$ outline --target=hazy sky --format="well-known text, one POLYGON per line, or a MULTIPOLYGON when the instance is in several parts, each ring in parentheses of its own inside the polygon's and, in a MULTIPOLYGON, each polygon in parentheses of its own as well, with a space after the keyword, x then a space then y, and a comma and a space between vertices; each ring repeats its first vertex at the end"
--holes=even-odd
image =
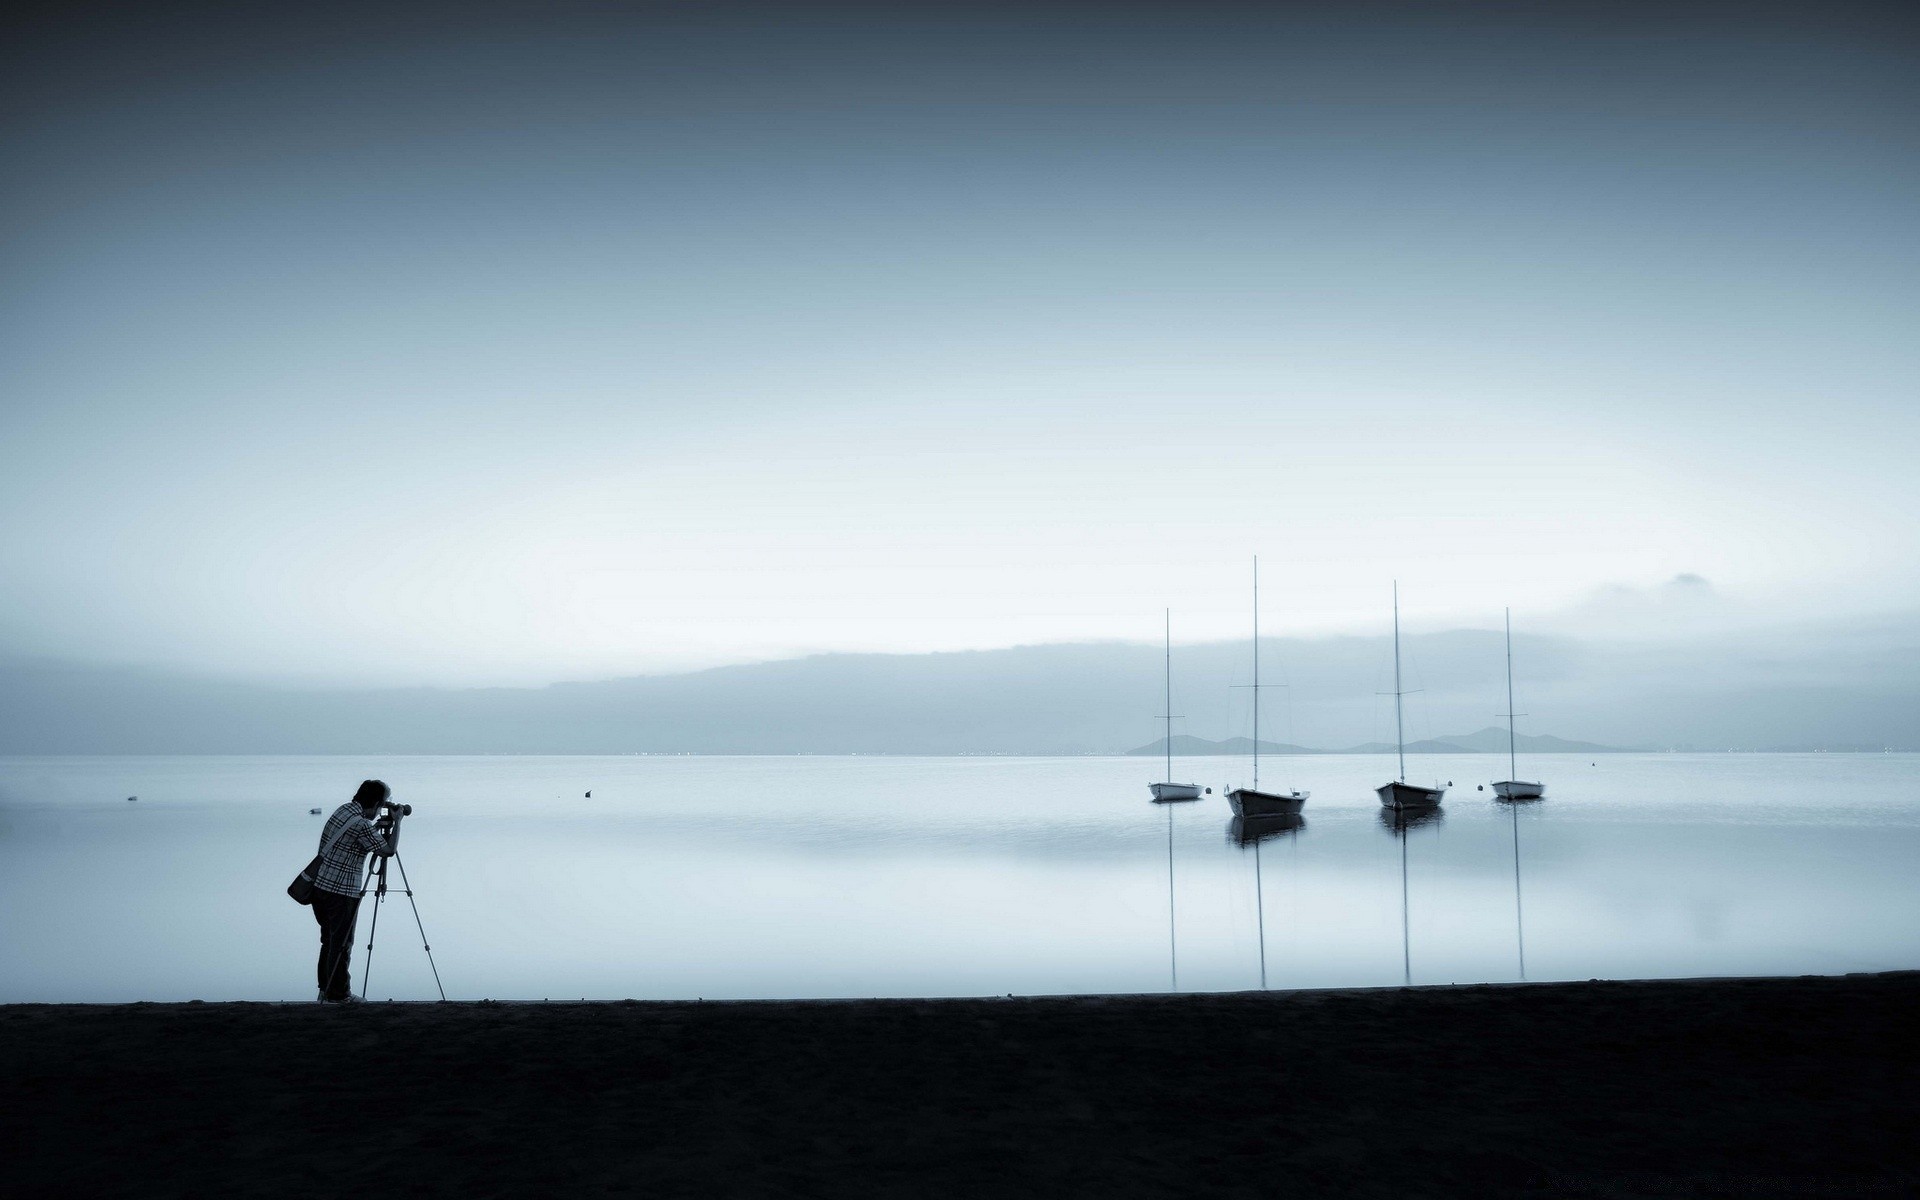
POLYGON ((427 6, 400 16, 273 5, 78 13, 10 31, 0 92, 0 651, 162 664, 262 677, 437 682, 574 679, 831 649, 913 650, 1158 635, 1164 605, 1185 639, 1241 634, 1249 554, 1262 554, 1270 631, 1379 630, 1396 576, 1413 622, 1497 625, 1501 606, 1568 621, 1604 589, 1643 589, 1696 573, 1752 620, 1910 609, 1918 602, 1920 37, 1900 8, 1609 5, 841 8, 427 6))

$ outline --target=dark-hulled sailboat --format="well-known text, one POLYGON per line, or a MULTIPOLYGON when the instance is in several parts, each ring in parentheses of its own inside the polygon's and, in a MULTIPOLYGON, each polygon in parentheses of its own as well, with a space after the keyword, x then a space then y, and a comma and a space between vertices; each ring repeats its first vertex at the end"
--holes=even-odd
POLYGON ((1253 733, 1251 786, 1233 789, 1227 793, 1227 798, 1236 817, 1251 818, 1298 814, 1310 795, 1308 791, 1294 789, 1278 792, 1259 790, 1259 749, 1260 741, 1259 696, 1261 686, 1259 676, 1258 587, 1258 560, 1256 555, 1253 565, 1253 733))
POLYGON ((1405 693, 1402 684, 1398 611, 1396 580, 1394 587, 1393 629, 1394 635, 1396 739, 1399 769, 1397 779, 1375 789, 1383 806, 1395 810, 1431 808, 1440 804, 1445 792, 1444 787, 1430 787, 1406 782, 1405 771, 1402 697, 1405 693))

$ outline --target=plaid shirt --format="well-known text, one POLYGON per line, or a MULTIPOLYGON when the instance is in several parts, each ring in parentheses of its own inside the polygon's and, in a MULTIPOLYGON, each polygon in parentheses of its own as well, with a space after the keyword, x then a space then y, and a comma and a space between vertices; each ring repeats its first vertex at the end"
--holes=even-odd
POLYGON ((370 852, 384 847, 385 843, 357 804, 347 802, 334 812, 324 826, 320 837, 321 864, 315 887, 337 894, 353 896, 361 892, 365 856, 370 852), (344 824, 348 826, 328 850, 327 843, 344 824))

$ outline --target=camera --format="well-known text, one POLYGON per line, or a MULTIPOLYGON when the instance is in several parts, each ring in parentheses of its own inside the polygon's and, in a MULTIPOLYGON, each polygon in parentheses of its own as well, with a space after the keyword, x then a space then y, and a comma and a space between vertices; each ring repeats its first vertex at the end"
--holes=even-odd
POLYGON ((384 800, 379 806, 379 813, 374 823, 376 829, 384 832, 393 828, 401 817, 412 815, 413 807, 408 804, 397 804, 384 800))

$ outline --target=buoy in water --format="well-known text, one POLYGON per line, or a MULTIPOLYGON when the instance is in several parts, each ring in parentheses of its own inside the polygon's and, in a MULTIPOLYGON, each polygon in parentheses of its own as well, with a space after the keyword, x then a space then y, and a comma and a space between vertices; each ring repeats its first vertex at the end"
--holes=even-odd
POLYGON ((591 798, 593 792, 589 791, 585 792, 585 798, 591 798))

